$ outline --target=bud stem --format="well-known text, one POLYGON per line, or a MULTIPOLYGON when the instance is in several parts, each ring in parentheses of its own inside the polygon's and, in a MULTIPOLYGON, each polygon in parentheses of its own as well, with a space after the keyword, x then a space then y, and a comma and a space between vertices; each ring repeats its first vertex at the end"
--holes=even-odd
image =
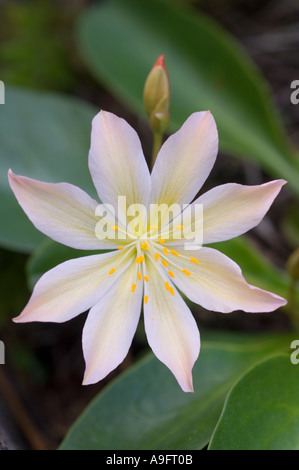
POLYGON ((152 169, 156 160, 157 155, 160 149, 162 144, 163 134, 158 132, 153 132, 153 139, 152 158, 152 162, 151 160, 152 167, 152 169))

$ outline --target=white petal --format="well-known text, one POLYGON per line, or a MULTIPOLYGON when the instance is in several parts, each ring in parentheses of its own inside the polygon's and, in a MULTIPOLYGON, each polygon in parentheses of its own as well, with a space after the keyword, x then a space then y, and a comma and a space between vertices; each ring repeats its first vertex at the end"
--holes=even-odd
POLYGON ((95 214, 98 203, 79 188, 73 185, 66 183, 59 183, 53 184, 39 181, 15 174, 10 170, 8 174, 10 185, 21 207, 38 230, 60 243, 78 249, 107 249, 116 247, 117 241, 108 242, 107 240, 100 241, 96 236, 95 231, 96 225, 99 219, 95 214))
POLYGON ((227 240, 238 236, 246 232, 256 226, 263 218, 286 181, 282 180, 278 180, 256 186, 245 186, 233 183, 220 186, 214 188, 198 198, 193 204, 203 204, 203 244, 227 240))
POLYGON ((167 259, 169 263, 169 268, 175 275, 173 281, 178 288, 192 301, 209 310, 227 313, 236 310, 242 310, 248 312, 270 312, 286 304, 285 300, 277 295, 258 288, 247 283, 242 275, 240 267, 232 260, 217 250, 204 247, 197 251, 193 251, 175 250, 181 256, 177 257, 170 255, 167 259), (190 258, 196 259, 198 264, 190 261, 190 258), (181 270, 186 269, 190 274, 189 276, 181 270))
POLYGON ((111 287, 104 297, 90 310, 83 331, 83 350, 86 363, 86 369, 83 384, 89 384, 94 383, 104 378, 107 374, 118 366, 123 360, 127 354, 136 330, 141 310, 141 305, 143 286, 141 281, 137 282, 136 291, 132 292, 132 284, 136 282, 136 272, 134 263, 118 279, 111 287))
MULTIPOLYGON (((157 357, 161 361, 172 371, 182 389, 187 392, 193 391, 192 378, 192 368, 198 356, 200 348, 200 341, 199 332, 195 321, 189 309, 186 304, 178 293, 174 287, 174 296, 165 287, 164 280, 161 275, 158 268, 149 261, 147 265, 149 280, 146 284, 146 295, 148 295, 148 301, 144 306, 144 311, 145 329, 149 344, 157 357)), ((169 284, 173 287, 170 281, 169 284)))
POLYGON ((29 322, 33 321, 50 322, 64 322, 87 310, 98 302, 100 299, 123 272, 132 262, 132 255, 130 251, 126 257, 123 252, 113 252, 74 259, 65 262, 57 266, 44 274, 37 283, 33 291, 31 298, 23 311, 18 317, 13 320, 16 322, 29 322), (115 273, 109 274, 111 268, 115 268, 115 273))
POLYGON ((191 202, 198 192, 208 176, 214 164, 218 150, 218 135, 216 125, 213 117, 210 112, 199 112, 193 114, 188 118, 179 131, 169 137, 163 145, 157 157, 152 173, 152 202, 157 204, 164 203, 170 205, 175 203, 180 204, 187 204, 191 202))
MULTIPOLYGON (((89 154, 89 166, 92 178, 100 198, 103 203, 111 204, 116 209, 118 206, 118 196, 125 196, 127 200, 127 206, 134 204, 142 204, 147 205, 150 196, 151 186, 150 174, 144 157, 140 141, 136 132, 126 121, 108 112, 101 111, 93 120, 92 127, 91 142, 91 146, 89 154)), ((121 205, 119 217, 124 223, 124 212, 127 208, 121 205)))

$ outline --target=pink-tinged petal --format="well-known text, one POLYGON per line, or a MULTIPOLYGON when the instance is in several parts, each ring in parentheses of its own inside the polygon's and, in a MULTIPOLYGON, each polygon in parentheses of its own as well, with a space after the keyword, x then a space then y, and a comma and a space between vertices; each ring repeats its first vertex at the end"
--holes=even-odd
POLYGON ((55 184, 43 182, 15 174, 10 169, 8 174, 10 185, 20 205, 36 228, 46 235, 58 242, 76 249, 104 249, 115 248, 117 241, 98 240, 95 233, 96 225, 99 219, 95 214, 98 203, 82 190, 76 186, 66 183, 57 183, 55 184))
POLYGON ((223 185, 216 187, 199 197, 193 204, 203 204, 203 244, 224 241, 238 236, 258 225, 265 215, 286 181, 282 180, 276 180, 268 183, 256 186, 245 186, 233 183, 223 185))
POLYGON ((192 368, 199 354, 200 346, 200 338, 198 329, 195 321, 188 307, 169 280, 169 285, 173 290, 172 292, 165 287, 165 281, 158 265, 148 261, 147 268, 149 280, 146 284, 146 289, 147 301, 144 305, 144 313, 145 329, 148 341, 150 346, 157 357, 161 361, 172 371, 183 391, 188 392, 193 392, 192 375, 192 368))
POLYGON ((31 297, 28 303, 20 315, 13 320, 16 322, 29 322, 33 321, 48 322, 64 322, 87 310, 98 302, 105 293, 117 280, 132 262, 132 257, 131 250, 128 248, 128 255, 125 257, 123 252, 113 252, 74 259, 65 262, 57 266, 44 274, 36 284, 31 297), (114 269, 116 270, 112 274, 108 274, 114 269))
POLYGON ((242 275, 240 267, 232 260, 217 250, 205 247, 195 251, 187 251, 180 249, 176 249, 178 256, 168 258, 169 269, 173 272, 175 276, 172 280, 179 289, 192 301, 209 310, 226 313, 238 310, 242 310, 246 312, 271 312, 286 304, 286 300, 277 295, 248 284, 242 275))
POLYGON ((157 204, 164 203, 170 205, 175 203, 180 204, 187 204, 191 202, 198 192, 208 176, 215 162, 218 150, 218 135, 216 125, 213 117, 210 112, 199 112, 191 115, 182 126, 179 131, 168 138, 161 148, 156 160, 152 173, 152 202, 157 204))
MULTIPOLYGON (((102 111, 94 117, 92 124, 91 145, 89 156, 89 166, 91 175, 99 196, 103 203, 110 204, 117 210, 119 202, 119 196, 126 196, 127 206, 134 204, 142 204, 147 205, 149 199, 151 188, 151 183, 149 171, 144 157, 140 141, 138 136, 134 129, 123 119, 116 116, 111 113, 102 111)), ((124 221, 124 216, 125 206, 121 206, 119 215, 120 219, 124 221)))
POLYGON ((141 304, 143 287, 140 281, 136 283, 136 274, 135 266, 131 265, 117 280, 110 289, 90 311, 85 324, 83 332, 83 350, 86 364, 86 368, 83 383, 85 385, 97 382, 102 379, 119 365, 127 355, 129 349, 136 330, 141 310, 141 304), (132 290, 132 284, 137 283, 134 293, 132 290))

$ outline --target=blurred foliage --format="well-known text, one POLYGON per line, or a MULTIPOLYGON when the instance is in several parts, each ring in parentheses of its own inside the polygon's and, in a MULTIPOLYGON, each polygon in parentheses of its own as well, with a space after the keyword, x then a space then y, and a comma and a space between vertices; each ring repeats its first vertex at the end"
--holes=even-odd
POLYGON ((23 2, 14 0, 4 2, 0 7, 1 22, 0 27, 0 56, 1 80, 7 83, 41 89, 63 90, 73 88, 76 82, 76 76, 74 72, 76 56, 74 52, 72 27, 72 23, 78 12, 81 1, 63 2, 44 0, 30 0, 23 2))
MULTIPOLYGON (((221 149, 237 158, 254 159, 259 178, 275 175, 289 179, 294 201, 299 194, 298 176, 299 166, 298 159, 286 137, 281 119, 270 94, 269 85, 237 41, 220 25, 202 13, 202 4, 212 7, 236 5, 237 0, 184 0, 180 1, 152 0, 67 1, 35 0, 2 2, 0 9, 0 79, 6 83, 6 105, 0 107, 0 246, 33 254, 29 257, 0 249, 0 325, 12 345, 10 359, 13 368, 35 385, 44 385, 57 370, 59 378, 53 376, 56 400, 57 390, 69 388, 68 403, 81 401, 71 382, 70 370, 83 368, 80 340, 82 318, 55 331, 53 326, 20 325, 11 343, 11 318, 20 313, 30 295, 26 285, 25 268, 30 289, 45 271, 68 259, 90 254, 56 244, 39 234, 19 208, 7 183, 7 168, 30 177, 53 182, 65 181, 78 185, 95 196, 87 165, 91 120, 100 106, 116 104, 108 93, 100 94, 100 86, 92 81, 92 76, 114 96, 140 116, 140 120, 136 119, 143 131, 145 127, 142 93, 145 78, 158 55, 164 53, 172 87, 172 130, 176 130, 190 113, 202 109, 212 109, 219 127, 221 149), (53 353, 53 369, 45 365, 43 353, 51 347, 53 353), (85 94, 96 99, 97 106, 89 105, 80 98, 85 94), (37 91, 35 89, 67 92, 79 98, 68 97, 62 94, 37 91), (76 355, 72 356, 66 337, 72 345, 76 343, 76 355), (77 41, 73 25, 78 18, 77 41), (82 8, 93 2, 91 8, 82 8), (83 60, 89 70, 82 67, 83 60), (78 43, 81 54, 75 49, 78 43)), ((71 430, 62 447, 67 448, 135 448, 136 443, 141 448, 200 448, 208 442, 219 418, 226 398, 231 391, 219 430, 243 422, 246 411, 250 412, 254 397, 262 397, 261 388, 251 380, 251 401, 242 385, 242 376, 258 362, 274 352, 287 350, 290 337, 273 335, 262 338, 224 333, 211 339, 203 330, 203 348, 195 369, 196 394, 182 394, 170 372, 152 356, 148 356, 111 384, 98 396, 71 430), (234 403, 245 403, 245 408, 235 414, 234 403)), ((277 257, 272 244, 266 253, 261 254, 262 244, 253 245, 246 236, 216 246, 240 265, 247 281, 287 297, 290 277, 275 265, 278 258, 283 266, 282 254, 277 257)), ((286 241, 285 252, 299 245, 299 213, 296 202, 282 218, 280 242, 286 241)), ((269 397, 276 384, 277 372, 273 361, 271 380, 263 387, 269 397)), ((280 369, 294 389, 294 369, 290 370, 284 363, 280 369)), ((225 178, 231 177, 233 164, 228 156, 225 178)), ((266 374, 254 368, 252 373, 261 380, 266 374)), ((268 396, 257 403, 262 412, 268 396)), ((59 421, 57 410, 53 410, 53 422, 59 421)), ((245 180, 243 164, 239 162, 241 177, 245 180)), ((236 432, 234 446, 243 437, 236 432)), ((285 404, 292 403, 292 397, 287 395, 285 404)), ((41 397, 41 410, 45 406, 41 397)))

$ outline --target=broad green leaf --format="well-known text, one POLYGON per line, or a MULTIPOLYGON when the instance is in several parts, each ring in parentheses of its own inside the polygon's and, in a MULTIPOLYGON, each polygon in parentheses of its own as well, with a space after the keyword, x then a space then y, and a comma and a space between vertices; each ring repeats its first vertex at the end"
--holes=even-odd
POLYGON ((25 89, 5 87, 5 105, 0 105, 0 244, 5 247, 26 252, 30 252, 39 244, 43 237, 32 225, 18 205, 8 183, 7 172, 10 167, 15 173, 50 182, 66 181, 77 185, 91 194, 95 194, 88 170, 87 161, 92 117, 96 114, 97 110, 83 101, 50 93, 31 91, 25 89))
POLYGON ((150 354, 145 357, 128 371, 109 384, 90 404, 72 427, 61 445, 60 449, 104 449, 108 450, 131 449, 200 449, 207 444, 218 420, 227 394, 234 383, 252 366, 277 350, 288 350, 290 339, 282 336, 235 335, 215 334, 209 341, 207 333, 203 332, 202 350, 193 371, 195 393, 183 393, 169 370, 150 354))
POLYGON ((181 2, 166 0, 107 0, 91 6, 83 15, 78 25, 78 40, 82 55, 95 77, 128 106, 144 116, 142 97, 145 80, 154 62, 160 54, 164 54, 172 88, 171 105, 171 129, 175 131, 192 112, 210 109, 215 117, 219 131, 221 148, 235 156, 256 159, 270 174, 286 179, 295 193, 299 196, 299 160, 287 141, 282 126, 265 81, 248 57, 233 38, 217 24, 194 8, 184 6, 181 2))
POLYGON ((299 366, 291 363, 289 356, 280 356, 271 358, 253 368, 234 386, 227 399, 223 412, 212 439, 209 450, 299 450, 299 366))

